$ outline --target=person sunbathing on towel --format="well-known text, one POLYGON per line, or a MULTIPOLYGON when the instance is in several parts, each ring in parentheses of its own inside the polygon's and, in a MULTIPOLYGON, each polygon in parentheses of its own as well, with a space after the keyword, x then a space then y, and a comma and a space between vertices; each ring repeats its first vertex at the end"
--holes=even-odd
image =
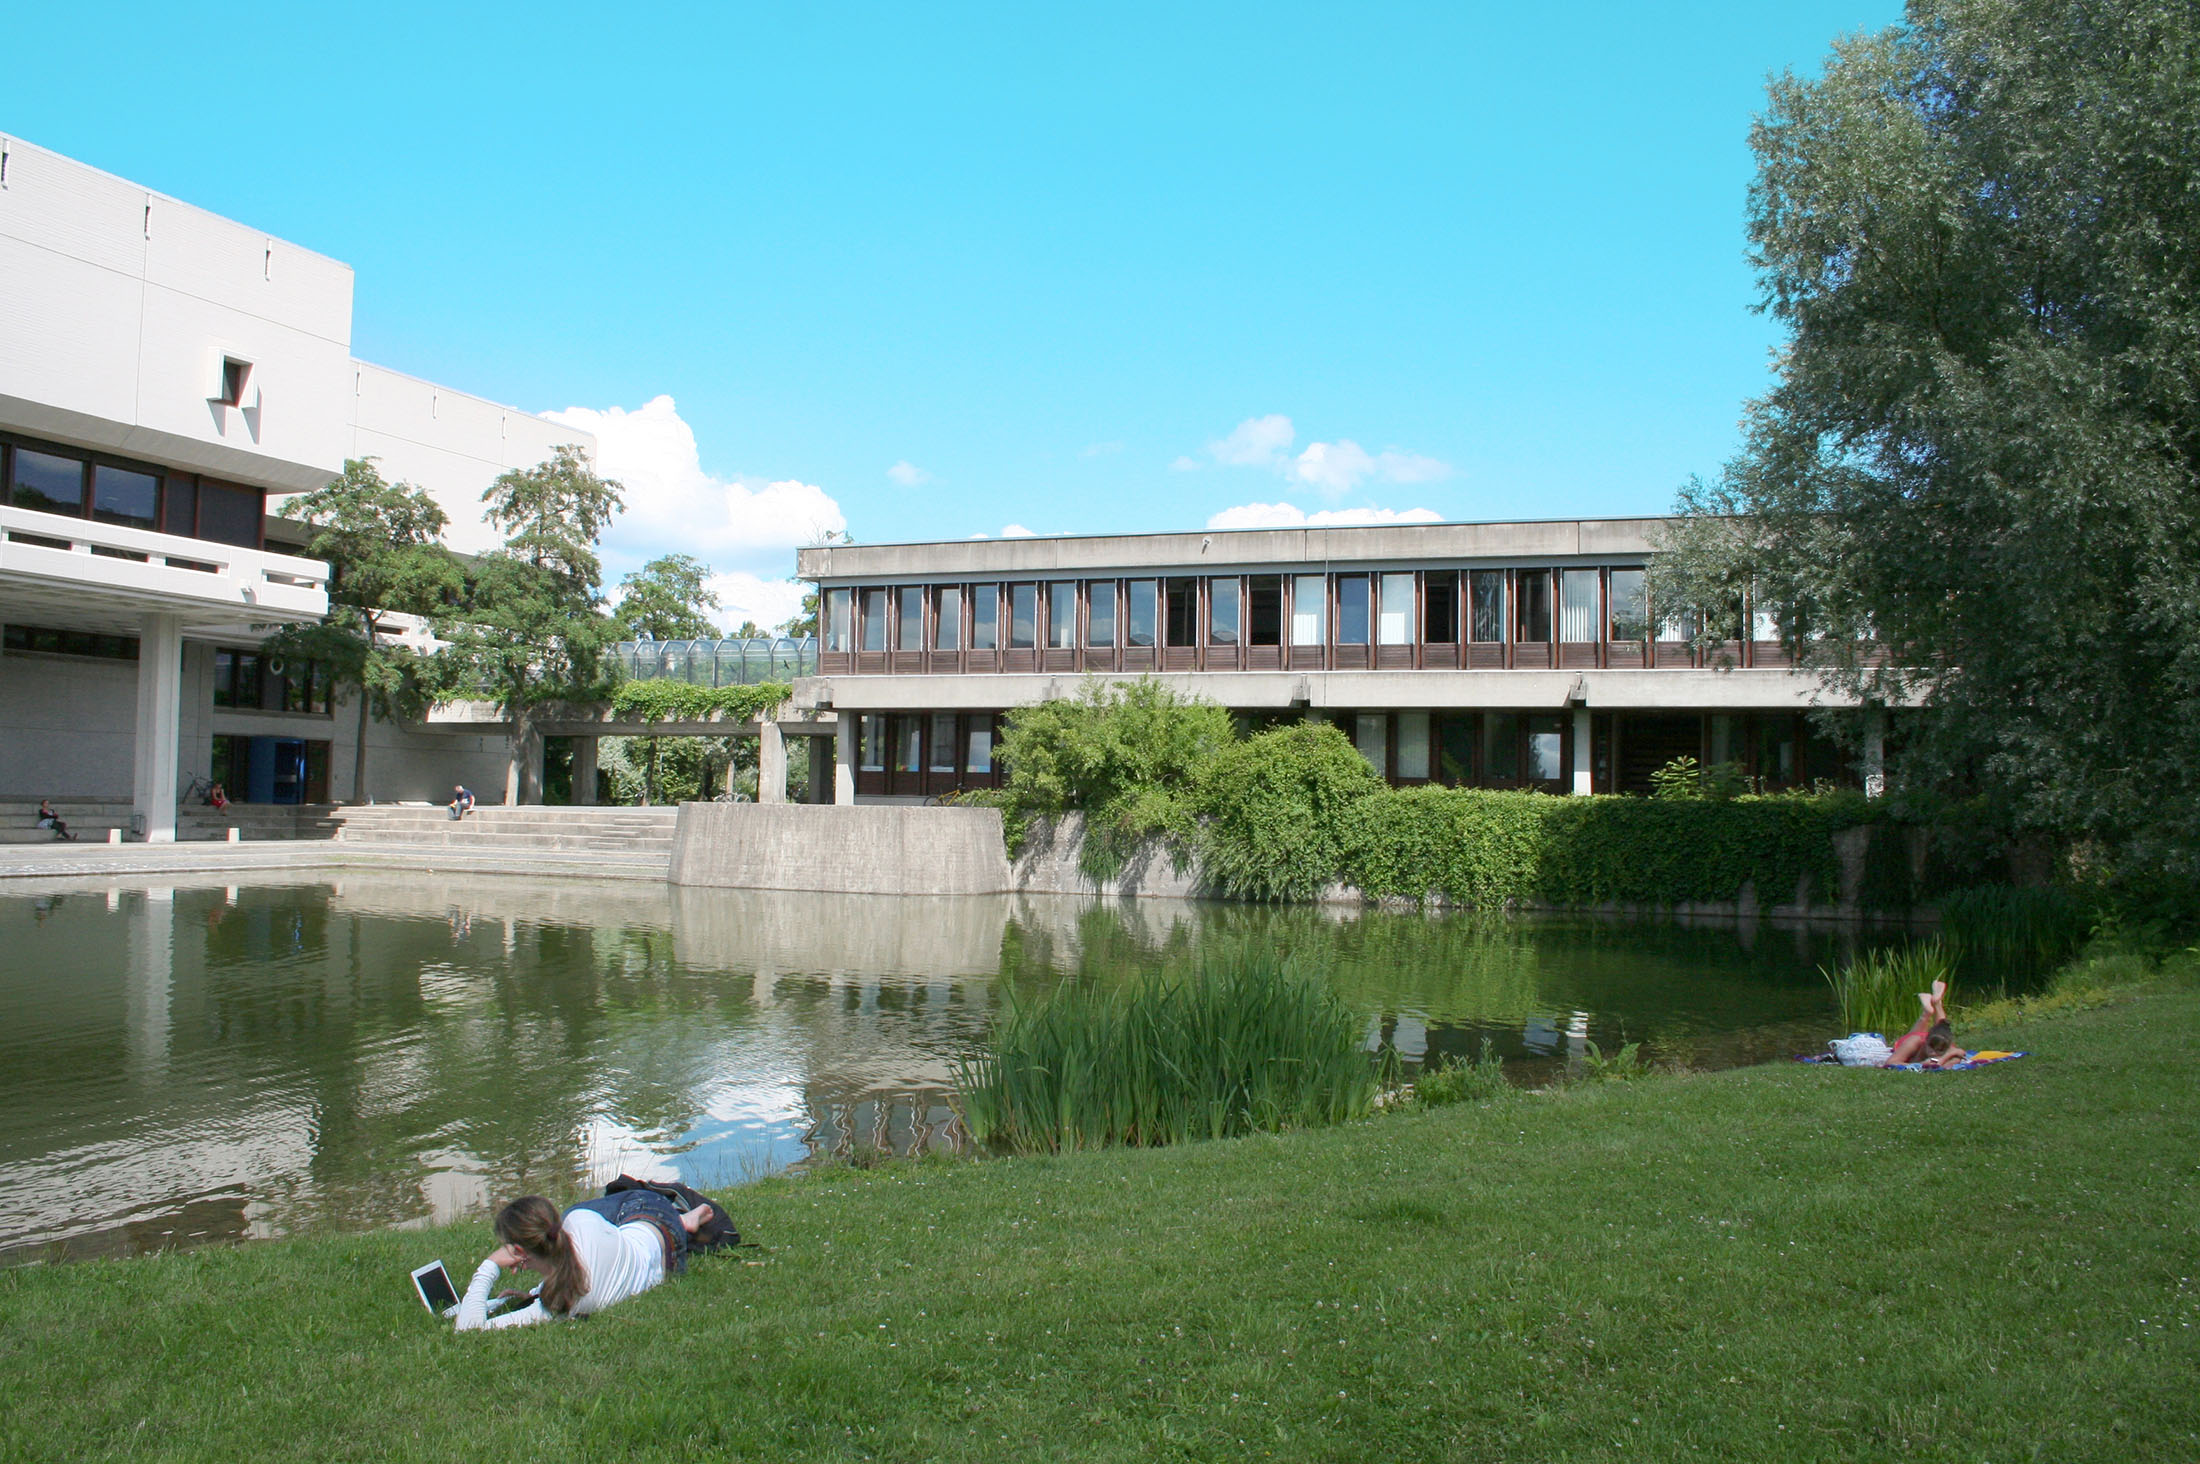
POLYGON ((1935 980, 1929 993, 1917 993, 1923 1010, 1916 1024, 1892 1044, 1889 1057, 1880 1065, 1888 1067, 1919 1063, 1928 1068, 1944 1067, 1965 1060, 1970 1054, 1952 1044, 1952 1032, 1945 1006, 1946 982, 1935 980))

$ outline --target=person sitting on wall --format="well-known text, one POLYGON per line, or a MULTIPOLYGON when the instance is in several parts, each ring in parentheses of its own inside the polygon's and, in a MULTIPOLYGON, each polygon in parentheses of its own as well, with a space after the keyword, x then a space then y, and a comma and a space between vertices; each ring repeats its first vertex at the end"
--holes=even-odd
POLYGON ((475 795, 462 785, 455 785, 454 796, 449 806, 452 820, 460 819, 474 809, 476 801, 475 795))
POLYGON ((52 829, 57 839, 72 840, 76 837, 69 832, 64 821, 60 819, 48 799, 41 799, 36 821, 38 827, 52 829))
POLYGON ((660 1283, 668 1273, 681 1271, 698 1228, 716 1213, 708 1203, 682 1213, 671 1199, 651 1189, 625 1191, 574 1205, 561 1214, 547 1199, 534 1195, 513 1201, 496 1216, 495 1231, 504 1244, 480 1264, 458 1309, 455 1328, 462 1331, 527 1325, 572 1316, 587 1316, 660 1283), (512 1308, 492 1317, 488 1315, 489 1292, 502 1269, 527 1269, 545 1278, 533 1292, 504 1292, 512 1308))
POLYGON ((1918 1022, 1892 1045, 1889 1055, 1881 1065, 1892 1066, 1920 1063, 1927 1067, 1940 1067, 1964 1060, 1969 1054, 1952 1044, 1952 1031, 1945 1005, 1946 982, 1935 980, 1929 993, 1917 993, 1923 1010, 1918 1022))

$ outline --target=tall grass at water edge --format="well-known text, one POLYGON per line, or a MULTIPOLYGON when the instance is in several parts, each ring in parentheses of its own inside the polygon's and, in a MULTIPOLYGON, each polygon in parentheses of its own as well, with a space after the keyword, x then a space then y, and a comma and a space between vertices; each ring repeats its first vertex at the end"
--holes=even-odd
POLYGON ((2013 994, 2031 990, 2074 956, 2093 930, 2094 914, 2080 897, 2065 889, 1986 885, 1957 891, 1940 898, 1941 934, 1952 962, 1970 987, 2013 994))
POLYGON ((1952 995, 1955 971, 1950 951, 1944 941, 1933 940, 1863 953, 1838 966, 1819 968, 1836 996, 1842 1026, 1850 1032, 1875 1031, 1892 1040, 1917 1022, 1921 1009, 1916 995, 1930 990, 1934 980, 1947 982, 1952 995))
POLYGON ((1318 978, 1291 965, 1241 957, 1215 958, 1122 987, 1068 986, 1035 1003, 1009 1002, 983 1055, 956 1068, 955 1083, 963 1120, 974 1142, 1020 1152, 1047 1152, 1119 1145, 1149 1145, 1330 1125, 1369 1113, 1384 1077, 1363 1046, 1364 1022, 1318 978))

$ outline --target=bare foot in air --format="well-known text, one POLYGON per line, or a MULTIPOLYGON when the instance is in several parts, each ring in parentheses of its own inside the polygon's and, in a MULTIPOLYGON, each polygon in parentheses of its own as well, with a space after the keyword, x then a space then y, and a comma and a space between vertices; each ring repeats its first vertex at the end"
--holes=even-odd
POLYGON ((710 1205, 705 1204, 683 1214, 680 1218, 683 1227, 690 1236, 696 1234, 702 1224, 711 1219, 715 1212, 710 1205))

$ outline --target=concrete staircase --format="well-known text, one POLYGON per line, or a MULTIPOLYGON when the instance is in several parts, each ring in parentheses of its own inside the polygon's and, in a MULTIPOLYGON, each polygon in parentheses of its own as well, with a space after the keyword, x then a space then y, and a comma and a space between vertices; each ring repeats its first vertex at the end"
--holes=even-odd
POLYGON ((373 805, 334 810, 338 843, 356 846, 398 846, 537 856, 567 856, 581 862, 606 861, 670 868, 677 807, 601 808, 519 806, 480 807, 462 820, 453 820, 444 806, 373 805))
MULTIPOLYGON (((129 837, 131 802, 125 799, 78 799, 54 798, 54 810, 79 842, 105 843, 111 830, 119 829, 126 841, 129 837)), ((35 826, 39 798, 0 798, 0 845, 38 845, 62 842, 49 830, 35 826)))
POLYGON ((230 828, 235 828, 241 841, 335 839, 340 828, 343 810, 335 805, 288 805, 233 804, 221 812, 195 802, 179 810, 177 829, 178 841, 216 841, 228 839, 230 828))

